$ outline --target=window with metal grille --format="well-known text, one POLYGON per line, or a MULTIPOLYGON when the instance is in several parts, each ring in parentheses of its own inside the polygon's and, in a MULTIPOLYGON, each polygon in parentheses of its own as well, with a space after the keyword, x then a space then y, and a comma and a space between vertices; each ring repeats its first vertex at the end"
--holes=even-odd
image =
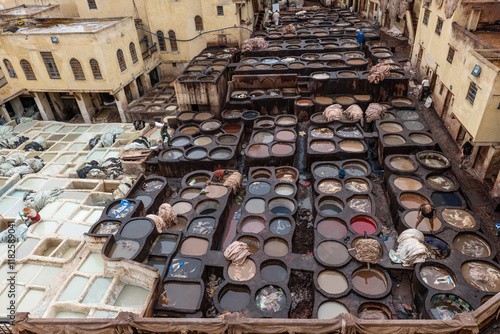
POLYGON ((160 51, 167 51, 166 49, 166 45, 164 37, 164 33, 161 31, 157 31, 158 44, 160 49, 160 51))
POLYGON ((10 61, 6 59, 4 59, 4 64, 8 73, 9 77, 12 78, 17 78, 17 75, 13 68, 13 67, 10 61))
POLYGON ((472 82, 471 82, 467 93, 466 100, 469 101, 470 104, 473 105, 477 92, 478 88, 476 84, 472 82))
POLYGON ((429 18, 430 14, 430 11, 426 9, 424 15, 423 19, 423 23, 424 25, 428 25, 429 18))
POLYGON ((171 51, 178 51, 178 47, 177 43, 176 36, 175 32, 172 30, 171 29, 168 33, 170 40, 171 51))
POLYGON ((449 50, 447 57, 447 61, 451 64, 452 64, 455 52, 455 48, 454 50, 450 45, 449 50))
POLYGON ((497 107, 497 109, 500 109, 500 101, 497 107))
POLYGON ((89 63, 94 77, 94 79, 103 79, 98 62, 94 59, 91 59, 89 63))
POLYGON ((199 16, 195 16, 195 25, 196 31, 203 31, 203 21, 201 17, 199 16))
POLYGON ((217 6, 217 15, 219 16, 223 16, 224 14, 223 6, 217 6))
POLYGON ((96 1, 94 0, 87 0, 89 8, 90 9, 97 9, 96 1))
POLYGON ((122 72, 126 70, 127 68, 123 52, 121 49, 118 49, 117 52, 117 58, 119 65, 120 69, 122 72))
POLYGON ((442 19, 438 17, 435 31, 436 33, 436 34, 440 35, 442 30, 443 21, 442 19))
POLYGON ((74 75, 75 80, 86 80, 84 72, 80 62, 76 59, 74 58, 70 60, 70 65, 74 75))
POLYGON ((23 70, 27 80, 36 80, 36 76, 32 67, 30 63, 26 60, 22 59, 20 62, 21 67, 23 70))
POLYGON ((129 47, 131 58, 133 62, 134 63, 138 62, 137 52, 136 51, 135 45, 132 41, 129 45, 129 47))
POLYGON ((445 84, 441 83, 439 94, 442 95, 444 90, 444 85, 445 84))
POLYGON ((57 67, 51 52, 40 52, 43 61, 45 65, 50 78, 55 79, 59 79, 61 78, 57 67))

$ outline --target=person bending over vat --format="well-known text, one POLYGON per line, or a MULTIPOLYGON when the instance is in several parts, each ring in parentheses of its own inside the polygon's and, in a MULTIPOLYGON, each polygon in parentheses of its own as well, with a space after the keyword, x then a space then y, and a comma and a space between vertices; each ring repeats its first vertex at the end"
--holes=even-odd
POLYGON ((419 207, 418 216, 415 227, 415 229, 418 229, 418 226, 424 218, 428 218, 430 225, 431 233, 433 233, 434 229, 434 220, 436 216, 436 209, 435 207, 430 205, 431 204, 424 204, 419 207))
POLYGON ((441 260, 449 256, 450 252, 450 249, 448 245, 444 242, 440 240, 431 238, 427 238, 426 241, 431 247, 431 251, 435 254, 437 259, 441 259, 441 260))

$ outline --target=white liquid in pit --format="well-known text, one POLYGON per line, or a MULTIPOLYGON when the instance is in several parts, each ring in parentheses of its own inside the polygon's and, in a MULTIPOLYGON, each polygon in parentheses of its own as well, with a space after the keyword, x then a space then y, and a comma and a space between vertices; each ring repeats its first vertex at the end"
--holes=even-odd
POLYGON ((54 161, 57 163, 67 163, 71 161, 73 161, 75 155, 73 154, 66 154, 62 155, 54 161))
POLYGON ((118 313, 116 312, 107 311, 101 310, 96 310, 92 316, 91 318, 114 318, 116 317, 118 313))
POLYGON ((91 286, 86 295, 82 301, 82 303, 98 303, 101 301, 110 285, 111 285, 112 279, 113 278, 97 278, 91 286))
POLYGON ((34 227, 31 233, 35 235, 43 236, 51 233, 55 231, 59 224, 58 222, 52 221, 39 221, 34 227))
POLYGON ((38 239, 30 238, 26 238, 20 245, 17 249, 16 252, 16 259, 21 259, 25 258, 28 254, 30 254, 38 243, 39 241, 38 239))
POLYGON ((71 219, 71 220, 79 222, 84 221, 85 217, 90 213, 90 209, 80 209, 80 210, 75 213, 75 214, 71 219))
MULTIPOLYGON (((7 314, 7 307, 11 306, 10 305, 10 301, 13 299, 8 297, 9 294, 13 292, 9 291, 10 289, 7 287, 0 296, 0 315, 2 316, 6 316, 7 314)), ((22 294, 25 289, 26 288, 24 286, 15 284, 15 287, 14 287, 16 295, 16 303, 18 299, 17 295, 18 296, 22 295, 22 294)))
POLYGON ((87 217, 85 221, 88 223, 94 224, 101 216, 103 210, 100 210, 96 209, 87 217))
POLYGON ((83 234, 88 232, 90 228, 89 226, 79 224, 70 222, 64 222, 59 229, 57 233, 61 235, 63 235, 76 238, 83 238, 83 234))
POLYGON ((20 185, 22 187, 33 189, 35 189, 43 185, 46 181, 46 179, 38 178, 27 178, 29 179, 25 179, 20 185))
POLYGON ((69 283, 58 300, 61 301, 68 301, 77 300, 77 299, 83 291, 89 279, 84 277, 78 276, 74 276, 69 283))
POLYGON ((29 312, 33 310, 38 304, 45 294, 45 291, 42 290, 28 289, 27 293, 25 294, 20 303, 19 302, 16 308, 16 312, 29 312))
POLYGON ((55 318, 86 318, 87 316, 86 314, 77 312, 61 311, 62 312, 58 312, 55 316, 55 318))
POLYGON ((8 194, 8 196, 18 198, 23 198, 23 197, 26 192, 25 190, 16 190, 12 191, 12 192, 8 194))
POLYGON ((95 134, 90 133, 86 133, 81 135, 80 135, 77 140, 79 141, 83 141, 88 142, 89 140, 94 138, 95 136, 95 134))
POLYGON ((65 166, 66 165, 56 164, 52 164, 48 166, 42 171, 42 174, 49 175, 51 175, 60 174, 60 173, 65 166))
POLYGON ((81 162, 86 161, 86 155, 84 154, 77 154, 74 159, 74 162, 81 162))
POLYGON ((70 258, 76 250, 77 247, 68 247, 68 249, 62 254, 61 258, 70 258))
POLYGON ((80 268, 79 271, 89 273, 99 273, 103 272, 104 268, 103 261, 102 257, 100 253, 90 253, 90 254, 80 268))
POLYGON ((67 219, 72 215, 74 211, 80 207, 80 205, 76 203, 66 202, 61 206, 61 207, 53 216, 52 218, 55 219, 62 220, 67 219))
POLYGON ((129 285, 125 285, 121 291, 113 305, 121 307, 127 307, 142 308, 149 294, 149 290, 140 287, 129 285))
POLYGON ((104 155, 103 159, 105 160, 109 158, 111 158, 118 157, 120 154, 120 152, 115 150, 110 150, 104 155))
POLYGON ((71 145, 70 145, 68 149, 70 151, 82 151, 87 144, 88 143, 76 143, 71 145))
POLYGON ((33 285, 43 286, 47 286, 52 282, 62 269, 63 268, 45 266, 31 283, 33 285))
POLYGON ((41 217, 53 217, 56 212, 61 204, 61 202, 56 202, 53 202, 46 205, 39 213, 41 217))
MULTIPOLYGON (((67 199, 73 199, 79 201, 83 201, 89 194, 89 192, 68 191, 65 191, 63 195, 64 198, 67 199)), ((68 170, 69 172, 69 169, 68 170)))
MULTIPOLYGON (((25 206, 24 203, 21 198, 11 198, 7 197, 0 201, 0 212, 3 213, 3 216, 8 217, 19 217, 19 214, 25 206)), ((3 226, 4 224, 2 220, 3 226)))
POLYGON ((16 279, 16 283, 28 283, 32 280, 42 267, 43 266, 32 264, 26 264, 17 272, 16 279))
POLYGON ((87 155, 87 161, 95 160, 99 160, 103 157, 106 152, 106 149, 95 149, 93 152, 87 155))

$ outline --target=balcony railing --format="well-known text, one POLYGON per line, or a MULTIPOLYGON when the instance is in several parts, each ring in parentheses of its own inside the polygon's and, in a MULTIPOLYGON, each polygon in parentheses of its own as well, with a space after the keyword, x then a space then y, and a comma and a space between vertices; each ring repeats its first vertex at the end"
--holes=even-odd
POLYGON ((155 43, 145 51, 142 54, 143 60, 147 59, 149 57, 154 53, 157 52, 157 44, 155 43))

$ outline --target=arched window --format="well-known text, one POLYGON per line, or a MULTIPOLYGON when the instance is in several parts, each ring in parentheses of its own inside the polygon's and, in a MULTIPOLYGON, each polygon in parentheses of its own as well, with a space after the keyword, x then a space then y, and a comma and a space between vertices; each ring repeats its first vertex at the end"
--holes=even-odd
POLYGON ((92 59, 90 61, 90 66, 95 80, 96 79, 103 79, 102 76, 99 65, 97 61, 98 60, 92 59))
POLYGON ((70 65, 74 75, 75 80, 84 80, 86 79, 85 76, 83 69, 80 62, 77 59, 73 58, 70 61, 70 65))
POLYGON ((10 78, 17 78, 16 72, 14 70, 12 65, 10 61, 6 59, 4 59, 4 64, 10 78))
POLYGON ((133 63, 139 62, 138 61, 137 53, 136 50, 135 45, 132 41, 129 45, 129 49, 130 53, 133 63))
POLYGON ((203 21, 201 17, 199 16, 195 16, 195 25, 196 31, 203 31, 203 21))
POLYGON ((94 0, 87 0, 89 8, 90 9, 97 9, 96 1, 94 0))
POLYGON ((119 65, 120 69, 122 72, 127 69, 127 68, 123 52, 121 49, 118 49, 117 54, 117 58, 119 65))
POLYGON ((22 59, 20 62, 21 67, 23 70, 27 80, 36 80, 36 76, 32 67, 30 63, 26 60, 22 59))
POLYGON ((164 37, 164 33, 161 31, 157 31, 158 45, 159 45, 160 51, 167 51, 164 37))
POLYGON ((171 29, 168 33, 170 40, 171 51, 178 51, 177 41, 176 39, 176 35, 174 31, 172 30, 171 29))

